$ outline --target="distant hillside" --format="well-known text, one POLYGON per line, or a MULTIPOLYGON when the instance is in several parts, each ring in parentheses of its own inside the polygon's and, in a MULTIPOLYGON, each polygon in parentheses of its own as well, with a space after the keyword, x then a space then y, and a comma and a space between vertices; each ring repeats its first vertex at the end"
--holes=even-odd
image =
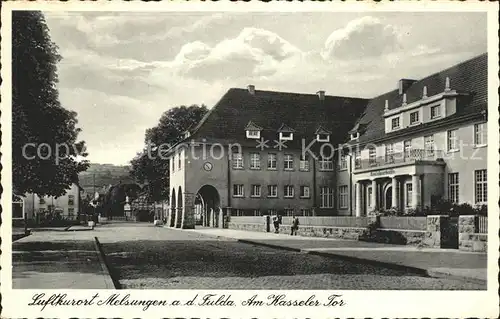
POLYGON ((95 182, 95 189, 98 191, 104 187, 106 187, 111 184, 112 185, 119 183, 119 182, 126 183, 134 182, 129 174, 130 166, 121 166, 109 164, 105 164, 91 163, 89 168, 86 171, 79 174, 79 182, 81 187, 85 189, 85 191, 89 193, 93 193, 94 187, 94 180, 95 182))

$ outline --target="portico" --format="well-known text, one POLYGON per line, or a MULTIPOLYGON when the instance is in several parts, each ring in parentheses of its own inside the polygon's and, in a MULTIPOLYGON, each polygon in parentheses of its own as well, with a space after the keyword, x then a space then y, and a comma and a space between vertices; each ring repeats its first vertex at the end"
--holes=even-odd
POLYGON ((392 208, 399 210, 416 209, 423 208, 431 205, 431 195, 441 196, 444 191, 443 179, 444 171, 444 163, 436 161, 386 168, 379 168, 381 167, 354 172, 355 190, 356 216, 368 216, 372 211, 388 210, 392 208))

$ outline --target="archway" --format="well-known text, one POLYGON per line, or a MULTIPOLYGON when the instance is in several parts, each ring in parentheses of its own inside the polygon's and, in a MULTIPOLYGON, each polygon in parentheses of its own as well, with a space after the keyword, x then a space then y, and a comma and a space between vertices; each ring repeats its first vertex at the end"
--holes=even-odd
POLYGON ((388 186, 385 191, 384 200, 385 203, 384 206, 386 210, 390 209, 392 206, 392 186, 388 186))
POLYGON ((182 189, 179 185, 177 196, 177 205, 178 205, 175 222, 175 227, 177 228, 181 228, 183 215, 183 204, 182 189))
POLYGON ((170 202, 170 208, 169 225, 167 226, 172 227, 176 226, 175 225, 176 213, 177 206, 176 208, 176 198, 175 189, 172 189, 172 192, 170 202))
POLYGON ((202 205, 202 222, 204 226, 218 227, 218 221, 220 212, 221 214, 220 203, 220 197, 218 192, 216 188, 210 185, 204 185, 198 190, 196 197, 198 199, 198 204, 202 205))

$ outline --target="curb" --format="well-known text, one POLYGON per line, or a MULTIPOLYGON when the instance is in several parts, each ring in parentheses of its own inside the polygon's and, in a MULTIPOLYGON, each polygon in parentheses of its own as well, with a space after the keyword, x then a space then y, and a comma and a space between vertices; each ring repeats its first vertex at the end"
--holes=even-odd
POLYGON ((265 243, 243 239, 236 240, 243 243, 262 246, 271 248, 305 253, 328 258, 337 258, 359 263, 363 263, 387 268, 397 270, 409 271, 425 277, 459 280, 479 284, 487 284, 486 280, 470 277, 455 275, 444 272, 430 270, 423 268, 403 265, 369 259, 344 255, 342 254, 328 253, 306 249, 295 248, 284 246, 265 243))
POLYGON ((121 289, 121 286, 118 280, 114 279, 111 275, 110 271, 110 267, 106 261, 105 255, 102 249, 102 247, 97 237, 95 235, 94 239, 94 243, 96 251, 105 279, 107 286, 114 287, 114 289, 121 289))

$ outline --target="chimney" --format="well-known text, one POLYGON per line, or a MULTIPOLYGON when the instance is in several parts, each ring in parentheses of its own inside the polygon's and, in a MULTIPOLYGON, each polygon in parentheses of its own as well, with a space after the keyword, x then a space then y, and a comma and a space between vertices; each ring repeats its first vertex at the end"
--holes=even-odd
POLYGON ((255 93, 255 86, 253 85, 249 85, 247 86, 248 92, 252 95, 256 94, 255 93))
POLYGON ((399 95, 401 95, 406 92, 406 91, 412 84, 416 82, 416 80, 408 79, 401 79, 400 81, 399 79, 398 87, 399 91, 399 95))
POLYGON ((324 100, 325 98, 325 91, 323 90, 321 90, 317 92, 317 94, 319 98, 319 100, 324 100))
POLYGON ((448 77, 446 77, 445 82, 445 92, 447 92, 451 90, 450 85, 450 78, 448 77))

